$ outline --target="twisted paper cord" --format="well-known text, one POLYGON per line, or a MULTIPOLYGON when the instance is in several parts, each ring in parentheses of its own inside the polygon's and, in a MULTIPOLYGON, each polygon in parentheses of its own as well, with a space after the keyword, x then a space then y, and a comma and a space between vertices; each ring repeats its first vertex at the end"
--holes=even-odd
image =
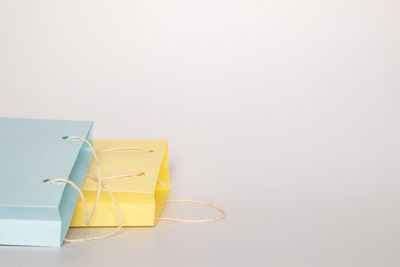
MULTIPOLYGON (((122 228, 122 215, 119 206, 111 192, 103 182, 103 180, 110 180, 120 178, 146 175, 142 172, 120 175, 106 177, 102 177, 101 174, 99 163, 96 152, 101 153, 118 151, 129 150, 136 150, 148 152, 155 152, 152 150, 147 150, 143 148, 135 147, 124 147, 107 149, 96 151, 90 142, 84 138, 79 136, 72 136, 65 138, 65 140, 78 139, 86 143, 91 150, 95 161, 97 173, 97 177, 92 175, 86 175, 86 177, 97 180, 98 182, 97 196, 93 207, 89 217, 88 213, 87 204, 84 196, 80 188, 73 182, 64 178, 45 179, 43 184, 50 184, 60 182, 70 184, 74 189, 78 191, 79 195, 82 200, 84 209, 85 219, 87 226, 90 226, 90 222, 97 207, 101 192, 101 188, 104 188, 114 203, 119 219, 119 224, 115 231, 101 236, 76 239, 71 239, 65 238, 64 241, 72 243, 77 242, 83 242, 102 239, 110 237, 118 233, 122 228)), ((194 203, 209 207, 215 209, 221 213, 221 216, 207 219, 185 219, 165 217, 159 217, 159 220, 186 223, 198 223, 215 222, 223 219, 226 217, 226 213, 222 208, 206 202, 188 199, 178 199, 174 200, 167 200, 167 202, 194 203)), ((162 187, 167 186, 164 182, 157 180, 157 181, 162 187)))

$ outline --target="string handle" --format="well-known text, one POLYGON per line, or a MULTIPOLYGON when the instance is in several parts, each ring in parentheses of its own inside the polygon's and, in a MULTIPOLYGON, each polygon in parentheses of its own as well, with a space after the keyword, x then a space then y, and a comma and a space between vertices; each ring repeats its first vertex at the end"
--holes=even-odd
MULTIPOLYGON (((113 232, 103 235, 94 237, 75 239, 71 239, 65 238, 64 241, 72 243, 79 242, 83 242, 102 239, 110 237, 118 233, 122 228, 122 215, 118 204, 113 195, 106 185, 103 182, 103 180, 109 180, 126 177, 137 176, 142 176, 146 173, 143 172, 105 177, 101 176, 100 167, 96 152, 92 144, 84 138, 79 136, 70 136, 64 140, 79 139, 88 145, 94 157, 98 176, 86 175, 86 177, 98 180, 98 185, 96 199, 91 212, 89 216, 88 214, 87 203, 82 191, 74 182, 64 178, 47 179, 42 182, 45 184, 49 184, 61 182, 71 185, 74 189, 78 191, 80 197, 83 203, 86 225, 90 227, 90 222, 97 207, 102 188, 108 193, 114 204, 119 218, 119 225, 113 232)), ((167 200, 167 202, 175 202, 199 204, 205 206, 215 209, 221 213, 219 217, 204 219, 185 219, 165 217, 159 217, 159 220, 186 223, 202 223, 219 221, 226 217, 226 213, 222 208, 206 202, 188 199, 178 199, 174 200, 167 200)), ((97 153, 111 152, 115 151, 132 150, 146 151, 151 153, 155 151, 151 150, 147 150, 143 148, 133 147, 122 147, 118 148, 114 148, 97 151, 97 153)), ((166 185, 163 181, 157 180, 158 183, 162 186, 166 185)))
POLYGON ((64 178, 60 178, 48 179, 44 180, 44 184, 50 184, 60 182, 66 183, 71 185, 74 189, 78 191, 79 195, 82 200, 84 208, 85 217, 85 221, 88 227, 90 224, 90 222, 97 207, 101 192, 101 189, 104 188, 109 195, 113 202, 116 208, 118 214, 119 220, 119 224, 117 228, 113 232, 103 235, 95 237, 84 238, 76 239, 71 239, 65 238, 64 241, 72 243, 78 242, 82 242, 101 239, 107 238, 112 236, 116 234, 121 230, 122 226, 122 215, 119 206, 110 190, 106 186, 102 181, 102 178, 98 159, 94 148, 90 142, 84 138, 79 136, 70 136, 64 140, 78 139, 82 141, 88 145, 91 150, 96 163, 98 186, 96 199, 90 215, 88 215, 87 203, 83 194, 80 188, 73 182, 69 180, 64 178))
POLYGON ((226 216, 226 212, 221 208, 215 205, 205 202, 196 200, 186 199, 177 199, 173 200, 167 200, 167 202, 171 202, 190 203, 199 204, 205 206, 215 209, 221 213, 222 214, 218 217, 206 219, 183 219, 177 218, 163 217, 159 217, 159 220, 165 221, 169 221, 185 223, 200 223, 215 222, 224 219, 226 216))

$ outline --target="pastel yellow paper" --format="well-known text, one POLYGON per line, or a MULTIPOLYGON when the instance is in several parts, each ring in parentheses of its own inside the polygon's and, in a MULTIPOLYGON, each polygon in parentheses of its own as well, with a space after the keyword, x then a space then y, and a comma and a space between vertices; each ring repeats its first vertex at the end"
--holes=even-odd
MULTIPOLYGON (((157 222, 159 216, 165 204, 169 191, 168 147, 168 141, 164 140, 93 140, 96 150, 99 150, 122 147, 138 147, 143 148, 147 151, 140 151, 134 150, 97 153, 98 157, 102 176, 112 176, 133 173, 144 172, 146 175, 112 179, 104 182, 113 194, 121 210, 123 222, 123 226, 154 226, 157 222), (162 182, 163 186, 156 182, 158 180, 162 182), (151 150, 154 152, 147 152, 151 150)), ((95 213, 91 221, 91 226, 117 226, 119 221, 115 207, 107 193, 103 191, 95 213)), ((88 205, 88 210, 91 211, 97 192, 97 181, 86 177, 82 189, 88 205)), ((86 226, 82 202, 79 198, 72 221, 71 227, 82 227, 86 226)), ((89 175, 97 176, 96 168, 93 160, 88 171, 89 175)))

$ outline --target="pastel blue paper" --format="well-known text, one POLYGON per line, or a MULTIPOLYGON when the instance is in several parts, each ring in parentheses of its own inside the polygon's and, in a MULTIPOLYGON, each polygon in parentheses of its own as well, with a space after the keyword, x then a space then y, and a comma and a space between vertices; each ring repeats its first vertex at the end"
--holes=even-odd
POLYGON ((78 198, 78 193, 69 185, 63 183, 43 184, 43 180, 55 178, 67 178, 74 182, 81 187, 89 166, 92 156, 89 146, 79 140, 64 140, 64 136, 80 136, 90 140, 93 122, 79 121, 44 120, 30 119, 0 118, 0 245, 52 246, 60 247, 67 232, 78 198))

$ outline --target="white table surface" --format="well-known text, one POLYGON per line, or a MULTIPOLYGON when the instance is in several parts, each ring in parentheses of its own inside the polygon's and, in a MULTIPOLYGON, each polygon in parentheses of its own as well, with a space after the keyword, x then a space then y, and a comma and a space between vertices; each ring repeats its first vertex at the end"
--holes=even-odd
MULTIPOLYGON (((170 139, 171 198, 188 198, 206 201, 223 207, 229 216, 223 221, 205 224, 187 224, 161 222, 154 228, 128 229, 114 238, 79 244, 66 244, 61 248, 0 247, 0 266, 201 266, 390 267, 400 266, 400 125, 400 79, 399 1, 381 0, 364 1, 346 0, 330 1, 186 1, 182 0, 52 1, 0 0, 0 116, 95 121, 94 138, 170 139)), ((217 215, 213 210, 189 205, 167 205, 164 216, 207 217, 217 215)), ((84 230, 74 231, 74 235, 97 234, 84 230)))

